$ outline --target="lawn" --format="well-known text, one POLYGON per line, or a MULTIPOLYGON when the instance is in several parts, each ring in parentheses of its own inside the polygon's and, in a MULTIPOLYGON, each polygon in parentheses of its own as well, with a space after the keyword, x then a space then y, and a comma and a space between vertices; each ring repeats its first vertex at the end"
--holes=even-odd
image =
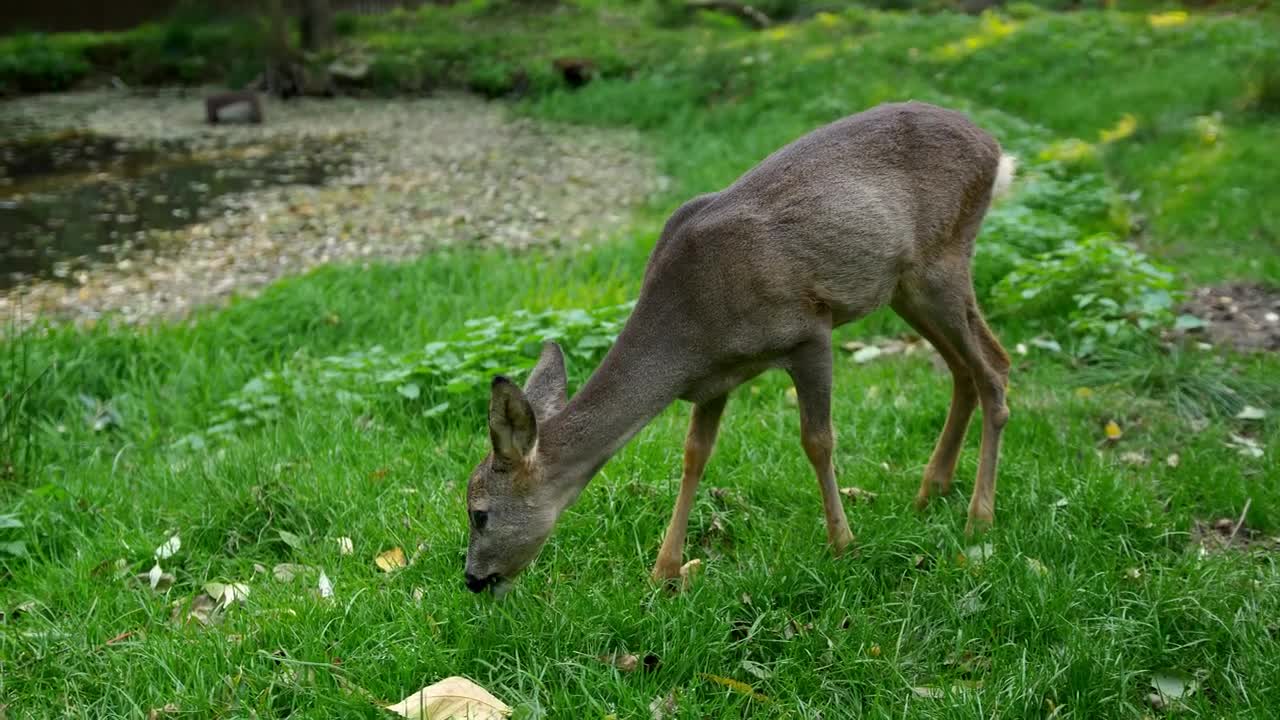
MULTIPOLYGON (((18 717, 381 717, 379 708, 450 674, 470 677, 528 717, 1228 717, 1271 717, 1280 695, 1280 480, 1275 469, 1280 360, 1201 346, 1176 334, 1179 294, 1197 283, 1244 279, 1280 284, 1273 149, 1280 120, 1265 111, 1277 37, 1269 17, 1195 15, 1175 21, 1119 12, 912 15, 848 10, 754 33, 705 16, 668 29, 621 5, 585 3, 557 16, 507 20, 469 6, 363 21, 350 31, 376 48, 470 42, 477 68, 579 51, 615 52, 619 69, 575 92, 540 84, 510 111, 555 121, 639 127, 673 184, 620 235, 556 252, 453 249, 400 265, 326 267, 182 323, 78 328, 57 323, 11 334, 0 348, 0 459, 9 462, 0 495, 0 706, 18 717), (837 350, 834 409, 840 484, 877 495, 845 504, 858 551, 837 560, 826 552, 821 505, 783 373, 767 373, 734 393, 691 520, 687 554, 705 568, 686 591, 673 594, 647 580, 677 488, 688 406, 672 406, 613 459, 566 514, 541 557, 501 603, 463 589, 466 477, 488 449, 483 417, 490 374, 527 371, 536 339, 554 334, 568 350, 571 386, 581 385, 616 332, 665 217, 689 195, 723 186, 766 154, 816 125, 877 102, 910 97, 965 108, 1024 161, 1014 194, 991 211, 976 259, 979 297, 1014 359, 994 530, 977 539, 962 535, 979 434, 970 432, 953 496, 917 513, 910 505, 950 400, 950 380, 923 348, 878 356, 837 350), (242 583, 249 594, 208 609, 209 583, 242 583), (652 658, 629 672, 599 659, 614 652, 652 658), (401 547, 407 566, 386 571, 376 558, 401 547), (1156 683, 1182 697, 1151 700, 1156 683), (333 597, 318 593, 322 570, 333 597)), ((885 311, 839 331, 837 340, 885 346, 906 327, 885 311)))

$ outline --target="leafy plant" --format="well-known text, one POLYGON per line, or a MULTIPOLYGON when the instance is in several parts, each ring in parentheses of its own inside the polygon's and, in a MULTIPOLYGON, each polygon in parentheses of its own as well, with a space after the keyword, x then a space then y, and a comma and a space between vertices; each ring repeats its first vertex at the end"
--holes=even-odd
POLYGON ((1089 355, 1103 341, 1118 342, 1172 323, 1179 290, 1172 272, 1109 234, 1096 234, 1021 262, 995 286, 992 294, 996 313, 1037 319, 1044 326, 1062 325, 1072 336, 1077 355, 1089 355))
POLYGON ((268 371, 250 380, 235 394, 221 403, 223 408, 204 433, 188 435, 179 442, 183 445, 202 448, 208 439, 278 420, 289 409, 301 403, 365 407, 385 403, 409 403, 427 417, 437 417, 449 411, 463 412, 482 406, 491 377, 500 373, 516 379, 523 378, 534 364, 545 341, 557 341, 567 355, 572 372, 579 373, 595 364, 612 343, 634 303, 629 303, 588 311, 577 309, 536 313, 516 310, 509 318, 487 317, 466 321, 463 335, 450 341, 432 342, 418 352, 390 353, 379 346, 317 359, 300 356, 281 369, 268 371))

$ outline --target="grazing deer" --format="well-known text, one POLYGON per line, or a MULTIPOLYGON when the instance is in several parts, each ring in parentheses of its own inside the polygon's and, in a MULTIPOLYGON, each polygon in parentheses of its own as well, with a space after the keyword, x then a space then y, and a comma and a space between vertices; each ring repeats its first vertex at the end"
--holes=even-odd
POLYGON ((972 532, 992 523, 1000 437, 1009 415, 1005 399, 1010 360, 980 314, 970 278, 976 236, 991 199, 1011 183, 1015 164, 992 137, 958 112, 913 102, 882 105, 827 125, 778 150, 728 188, 690 200, 670 217, 650 257, 636 308, 600 366, 571 401, 567 397, 563 354, 548 342, 523 389, 500 375, 493 380, 488 421, 493 452, 474 470, 468 485, 470 536, 465 575, 470 590, 506 592, 513 578, 533 561, 561 513, 574 502, 594 474, 643 427, 677 398, 693 403, 679 493, 652 575, 659 580, 678 577, 688 517, 730 391, 769 367, 789 372, 797 392, 802 445, 816 472, 822 497, 829 545, 839 555, 852 541, 834 475, 831 406, 833 329, 888 304, 942 354, 955 383, 949 413, 923 477, 915 505, 922 508, 934 493, 948 493, 974 404, 983 406, 981 455, 965 531, 972 532))

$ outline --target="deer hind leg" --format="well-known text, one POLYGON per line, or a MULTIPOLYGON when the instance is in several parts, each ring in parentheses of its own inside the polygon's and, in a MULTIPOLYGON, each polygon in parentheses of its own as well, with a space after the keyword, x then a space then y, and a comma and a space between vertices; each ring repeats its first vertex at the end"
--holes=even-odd
POLYGON ((685 444, 681 485, 668 527, 652 573, 653 578, 660 581, 678 578, 681 565, 689 515, 696 495, 696 490, 715 443, 721 416, 727 400, 727 395, 694 406, 685 444))
MULTIPOLYGON (((1007 355, 984 321, 973 294, 967 253, 959 253, 948 261, 945 257, 930 268, 926 277, 902 283, 895 306, 908 308, 913 317, 920 318, 939 336, 940 343, 949 347, 954 356, 949 362, 957 362, 967 368, 983 411, 982 438, 978 473, 970 503, 966 533, 973 533, 990 525, 994 518, 994 501, 1001 436, 1009 416, 1006 400, 1007 379, 1010 365, 1007 355)), ((959 420, 956 398, 964 402, 955 365, 951 369, 958 385, 951 412, 939 443, 951 452, 958 452, 961 432, 953 431, 957 437, 948 437, 952 416, 959 420)))
POLYGON ((947 364, 953 379, 953 393, 947 418, 925 470, 915 503, 917 509, 924 509, 933 494, 945 495, 950 493, 955 470, 967 430, 978 396, 972 373, 968 365, 933 325, 925 312, 913 304, 911 297, 894 298, 892 308, 937 350, 947 364))
POLYGON ((854 540, 846 518, 836 482, 833 460, 834 440, 831 419, 832 356, 830 336, 828 330, 819 338, 806 343, 796 350, 788 360, 787 367, 795 385, 800 413, 802 445, 815 471, 821 491, 827 528, 828 543, 835 554, 842 554, 854 540))

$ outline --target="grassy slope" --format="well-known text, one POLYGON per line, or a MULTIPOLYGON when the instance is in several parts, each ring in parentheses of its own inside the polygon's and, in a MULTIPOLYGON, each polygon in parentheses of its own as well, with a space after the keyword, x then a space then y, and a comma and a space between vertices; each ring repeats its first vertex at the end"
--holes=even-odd
MULTIPOLYGON (((1064 135, 1089 138, 1116 120, 1090 103, 1037 103, 1039 76, 1009 72, 1002 96, 1026 95, 1025 105, 993 96, 977 62, 944 70, 900 62, 908 47, 936 47, 978 30, 972 19, 876 17, 855 25, 857 41, 845 49, 850 28, 806 28, 836 44, 832 63, 801 62, 823 38, 687 29, 636 43, 641 54, 670 41, 723 48, 635 78, 543 98, 527 108, 546 117, 646 127, 678 188, 630 237, 585 253, 552 258, 457 252, 398 267, 329 269, 280 284, 263 297, 182 325, 140 332, 60 330, 29 345, 37 363, 60 359, 29 408, 40 420, 41 467, 27 483, 3 491, 25 522, 33 558, 9 563, 0 608, 37 598, 47 608, 0 625, 0 699, 15 715, 136 716, 170 701, 197 715, 377 716, 354 686, 389 701, 447 674, 467 674, 533 715, 645 717, 651 700, 679 688, 682 717, 785 716, 1043 717, 1060 704, 1059 717, 1137 716, 1153 671, 1200 673, 1206 689, 1189 702, 1213 717, 1262 717, 1280 701, 1279 585, 1274 556, 1197 556, 1186 535, 1193 519, 1235 514, 1251 498, 1250 524, 1276 531, 1280 490, 1262 467, 1221 444, 1238 423, 1219 421, 1196 433, 1164 406, 1111 387, 1084 399, 1071 392, 1072 372, 1036 350, 1016 370, 993 557, 980 567, 959 563, 965 494, 975 470, 976 433, 961 463, 958 496, 916 516, 907 508, 950 397, 948 380, 920 359, 836 365, 842 482, 882 493, 875 504, 850 508, 860 556, 836 562, 825 556, 819 503, 781 375, 766 375, 734 396, 706 484, 732 490, 721 499, 702 492, 692 521, 690 555, 708 559, 707 577, 690 593, 668 599, 643 582, 673 498, 686 408, 671 408, 610 464, 565 519, 543 558, 502 606, 481 602, 460 590, 463 479, 484 448, 477 415, 425 421, 418 405, 382 408, 371 430, 352 413, 309 405, 192 462, 167 450, 175 435, 203 427, 218 403, 263 369, 279 366, 300 349, 318 356, 376 343, 403 350, 455 332, 466 318, 528 307, 588 307, 619 302, 632 294, 661 215, 681 196, 722 185, 765 153, 816 123, 869 102, 945 91, 1020 112, 1064 135), (249 580, 254 594, 215 630, 174 628, 169 603, 189 598, 208 580, 249 580), (152 549, 180 529, 184 548, 166 565, 178 582, 166 596, 138 589, 111 575, 116 557, 145 573, 152 549), (253 572, 286 560, 322 566, 336 585, 333 605, 253 572), (74 393, 115 398, 126 428, 106 437, 84 430, 74 393), (663 666, 652 674, 622 675, 592 658, 616 650, 658 654, 663 666), (372 566, 376 551, 426 544, 414 566, 388 577, 372 566), (698 676, 711 672, 750 682, 776 702, 761 705, 698 676), (952 687, 958 680, 982 682, 944 702, 914 697, 911 686, 952 687), (1109 417, 1127 429, 1119 448, 1095 451, 1109 417), (1120 463, 1117 450, 1147 451, 1157 462, 1145 467, 1120 463), (332 537, 352 536, 356 554, 341 558, 332 537), (282 543, 278 529, 304 537, 300 550, 282 543), (769 669, 764 681, 743 670, 744 659, 769 669), (1182 458, 1176 470, 1159 463, 1172 451, 1182 458)), ((1120 178, 1156 195, 1163 186, 1149 169, 1166 159, 1140 135, 1105 154, 1120 178)), ((1129 82, 1097 83, 1132 101, 1132 112, 1186 119, 1206 109, 1171 107, 1184 96, 1140 98, 1129 82)), ((1232 98, 1225 48, 1193 45, 1232 98)), ((999 326, 1006 340, 1024 339, 1038 330, 1015 316, 999 326)), ((1221 171, 1229 177, 1267 172, 1247 154, 1221 171)), ((1240 371, 1261 379, 1279 369, 1274 360, 1251 360, 1240 371)), ((1245 267, 1229 259, 1195 270, 1212 278, 1245 267)), ((1246 204, 1222 220, 1241 224, 1267 217, 1246 204)), ((894 328, 878 315, 841 336, 894 328)), ((1239 132, 1263 137, 1269 126, 1259 122, 1239 132)), ((1205 243, 1190 246, 1191 258, 1209 257, 1205 243)), ((1029 41, 1022 54, 1054 50, 1029 41)))

